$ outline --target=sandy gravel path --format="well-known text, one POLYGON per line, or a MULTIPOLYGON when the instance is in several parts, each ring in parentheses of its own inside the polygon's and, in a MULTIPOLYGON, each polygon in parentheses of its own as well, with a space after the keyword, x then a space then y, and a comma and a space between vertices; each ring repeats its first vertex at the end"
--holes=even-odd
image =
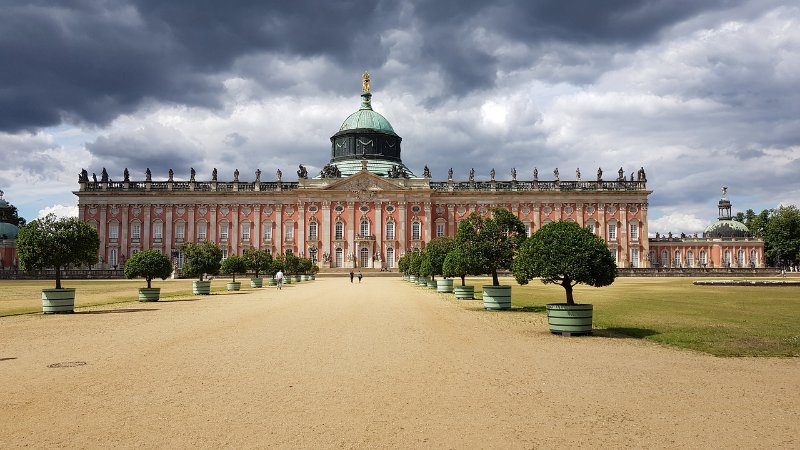
POLYGON ((628 339, 564 338, 549 335, 541 315, 483 312, 393 278, 368 278, 360 285, 332 278, 287 287, 158 303, 133 303, 95 308, 66 316, 34 315, 0 318, 0 448, 88 447, 155 448, 219 447, 346 448, 562 448, 566 446, 662 448, 800 448, 800 361, 796 359, 723 359, 628 339), (49 368, 52 363, 86 362, 79 367, 49 368))

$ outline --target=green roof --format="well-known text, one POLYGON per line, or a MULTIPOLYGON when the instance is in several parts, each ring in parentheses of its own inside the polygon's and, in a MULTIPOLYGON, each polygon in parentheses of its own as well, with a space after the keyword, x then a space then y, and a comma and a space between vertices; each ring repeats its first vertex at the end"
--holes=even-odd
POLYGON ((705 237, 744 237, 748 236, 750 232, 746 225, 733 219, 720 219, 719 221, 711 224, 705 229, 704 234, 705 237))
POLYGON ((348 117, 341 126, 339 131, 362 129, 369 129, 391 134, 396 134, 391 125, 382 115, 370 109, 360 109, 348 117))
POLYGON ((19 231, 18 227, 10 223, 0 222, 0 236, 6 235, 5 239, 15 240, 17 236, 19 231))
MULTIPOLYGON (((397 166, 411 178, 417 178, 402 162, 377 159, 369 159, 367 162, 367 171, 382 177, 386 177, 392 166, 397 166)), ((356 159, 352 159, 330 163, 339 169, 343 177, 351 176, 357 173, 361 172, 362 168, 361 164, 361 160, 356 159)), ((319 174, 318 176, 314 178, 320 178, 319 174)))

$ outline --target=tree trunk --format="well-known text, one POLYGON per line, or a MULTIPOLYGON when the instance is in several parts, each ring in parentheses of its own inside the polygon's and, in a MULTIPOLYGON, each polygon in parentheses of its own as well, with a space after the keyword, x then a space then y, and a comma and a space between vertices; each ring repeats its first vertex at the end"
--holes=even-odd
POLYGON ((147 287, 149 290, 151 287, 151 283, 152 277, 146 277, 147 287))
POLYGON ((493 269, 492 272, 492 276, 493 286, 500 286, 499 280, 496 269, 493 269))
POLYGON ((235 277, 235 273, 233 273, 232 276, 232 282, 234 283, 236 282, 235 277))
POLYGON ((571 279, 565 278, 562 282, 562 286, 563 286, 566 292, 566 303, 569 305, 573 305, 575 304, 573 298, 573 287, 571 283, 571 279))
POLYGON ((461 276, 460 278, 461 278, 462 285, 461 285, 462 287, 465 286, 465 276, 461 276))
POLYGON ((61 271, 60 266, 56 266, 55 269, 55 283, 56 281, 55 289, 62 289, 61 282, 61 271))

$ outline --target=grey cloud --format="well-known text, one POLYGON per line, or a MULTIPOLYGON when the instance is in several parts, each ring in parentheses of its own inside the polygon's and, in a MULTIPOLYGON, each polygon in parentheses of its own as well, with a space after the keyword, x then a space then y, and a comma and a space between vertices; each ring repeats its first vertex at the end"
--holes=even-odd
POLYGON ((223 141, 226 145, 231 147, 236 148, 240 147, 248 142, 248 138, 236 132, 234 132, 226 135, 223 141))

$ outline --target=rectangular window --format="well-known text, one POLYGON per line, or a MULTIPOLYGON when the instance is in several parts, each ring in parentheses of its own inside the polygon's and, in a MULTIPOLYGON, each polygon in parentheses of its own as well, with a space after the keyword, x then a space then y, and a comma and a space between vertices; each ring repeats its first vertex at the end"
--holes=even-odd
POLYGON ((317 223, 312 221, 309 225, 309 240, 313 241, 317 240, 317 223))
POLYGON ((109 264, 112 266, 117 266, 118 264, 118 253, 116 248, 113 248, 109 249, 109 264))
POLYGON ((530 237, 531 235, 531 225, 530 223, 526 223, 525 226, 525 231, 526 237, 530 237))
POLYGON ((228 249, 229 248, 225 247, 221 249, 222 251, 222 258, 223 260, 228 258, 228 249))
POLYGON ((161 240, 162 238, 163 230, 163 226, 161 222, 155 222, 153 226, 153 238, 156 240, 161 240))
POLYGON ((441 223, 438 223, 436 226, 436 233, 437 237, 443 237, 445 234, 445 224, 441 223))
POLYGON ((183 264, 183 254, 182 252, 178 252, 177 259, 177 263, 176 261, 177 266, 179 269, 182 268, 183 264))
POLYGON ((182 222, 176 224, 176 239, 180 240, 184 240, 185 238, 185 224, 182 222))
POLYGON ((264 238, 267 242, 272 240, 272 224, 268 222, 264 224, 264 238))
POLYGON ((109 225, 109 238, 114 240, 118 239, 119 229, 117 223, 113 223, 109 225))
POLYGON ((288 241, 293 241, 293 234, 294 228, 293 223, 290 222, 285 224, 285 240, 288 241))
POLYGON ((246 222, 241 224, 241 239, 244 240, 250 240, 250 222, 246 222))
POLYGON ((412 240, 420 240, 421 238, 421 227, 419 222, 413 222, 412 225, 412 240))
POLYGON ((228 238, 228 224, 226 223, 221 223, 220 226, 220 239, 223 240, 227 240, 228 238))
POLYGON ((388 222, 386 225, 386 239, 389 240, 394 240, 395 238, 395 226, 394 222, 388 222))
POLYGON ((197 227, 198 229, 198 239, 201 240, 205 240, 207 237, 207 232, 206 223, 198 223, 197 227))
POLYGON ((640 267, 639 266, 639 249, 637 248, 631 248, 631 267, 636 268, 640 267))
POLYGON ((617 238, 617 228, 615 223, 612 223, 608 224, 608 237, 609 241, 615 241, 617 238))
POLYGON ((343 223, 341 222, 336 222, 335 227, 335 240, 342 240, 343 238, 343 223))
POLYGON ((140 239, 141 229, 140 224, 136 223, 135 222, 132 226, 131 236, 132 240, 138 240, 140 239))
POLYGON ((633 240, 638 240, 639 238, 639 230, 638 223, 631 223, 630 226, 630 239, 633 240))

